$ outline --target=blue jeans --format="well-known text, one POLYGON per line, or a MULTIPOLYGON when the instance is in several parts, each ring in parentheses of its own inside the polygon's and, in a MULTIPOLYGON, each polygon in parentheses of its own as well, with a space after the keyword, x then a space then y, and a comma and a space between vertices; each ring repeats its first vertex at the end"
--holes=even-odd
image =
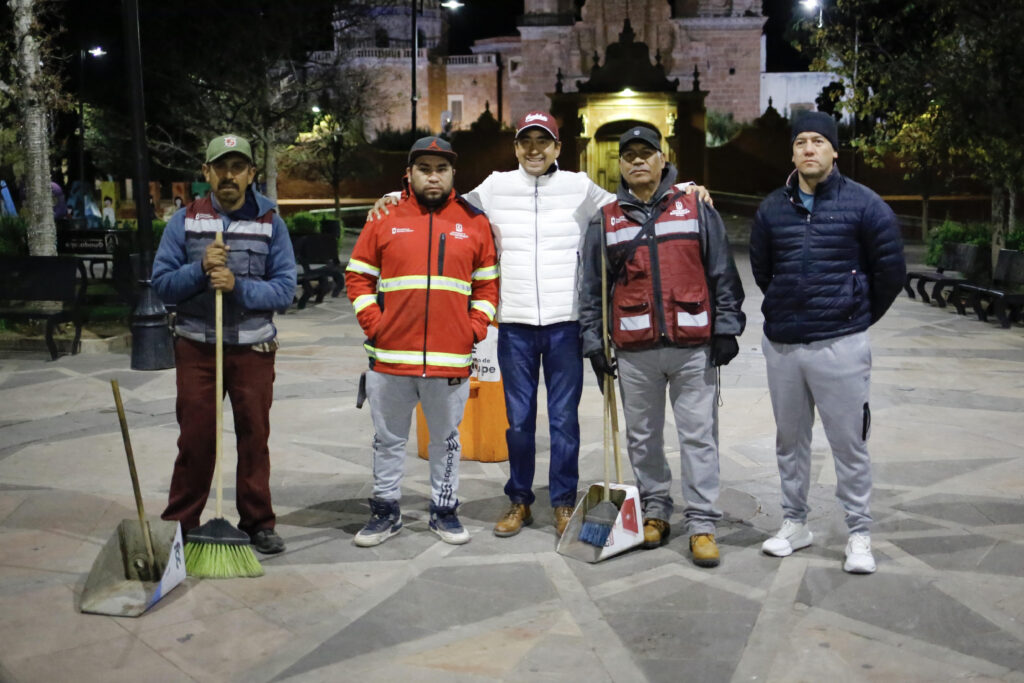
POLYGON ((575 506, 578 481, 578 461, 580 441, 578 407, 582 392, 583 372, 578 322, 566 322, 542 326, 508 323, 499 325, 498 360, 503 382, 509 428, 506 433, 509 458, 510 477, 504 490, 512 502, 530 505, 536 500, 532 490, 535 469, 536 444, 535 439, 539 369, 543 367, 547 398, 550 438, 549 496, 552 506, 575 506))

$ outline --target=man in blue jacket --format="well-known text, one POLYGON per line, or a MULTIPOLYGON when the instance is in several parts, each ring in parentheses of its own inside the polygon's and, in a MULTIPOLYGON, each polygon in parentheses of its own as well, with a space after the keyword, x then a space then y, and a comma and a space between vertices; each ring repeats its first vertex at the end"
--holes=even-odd
POLYGON ((236 506, 240 517, 239 528, 248 534, 256 550, 266 554, 284 551, 284 542, 274 530, 276 518, 272 508, 269 486, 270 465, 268 444, 277 339, 272 313, 291 304, 296 286, 296 269, 291 242, 284 222, 276 213, 274 203, 254 190, 255 169, 249 142, 239 136, 225 135, 210 141, 202 170, 212 192, 175 213, 166 226, 153 265, 153 288, 164 302, 176 305, 175 350, 177 385, 176 413, 180 431, 178 451, 170 486, 169 503, 161 518, 180 521, 184 532, 197 526, 210 491, 215 461, 215 350, 214 291, 223 292, 224 385, 232 405, 238 453, 236 506), (223 244, 214 240, 220 232, 223 244))
POLYGON ((901 289, 906 270, 899 224, 892 210, 871 190, 841 175, 835 166, 838 146, 837 124, 830 115, 812 111, 796 119, 792 127, 793 171, 785 186, 767 197, 756 212, 750 239, 750 260, 756 284, 764 293, 764 337, 762 343, 773 410, 777 428, 776 453, 780 473, 784 519, 779 531, 761 545, 764 553, 782 558, 811 544, 813 536, 807 525, 812 429, 816 407, 834 456, 837 479, 836 494, 844 510, 849 533, 843 569, 852 573, 873 573, 876 568, 870 545, 871 468, 867 445, 870 428, 869 396, 871 357, 867 329, 884 315, 901 289))

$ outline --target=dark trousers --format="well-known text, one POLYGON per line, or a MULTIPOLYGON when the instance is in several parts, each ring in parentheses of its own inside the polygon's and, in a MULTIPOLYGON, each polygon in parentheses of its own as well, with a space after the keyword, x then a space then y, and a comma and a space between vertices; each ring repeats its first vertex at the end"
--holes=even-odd
MULTIPOLYGON (((171 480, 168 505, 162 515, 163 519, 180 521, 184 533, 199 525, 200 517, 209 496, 215 467, 215 346, 177 337, 175 344, 177 391, 176 413, 180 431, 177 456, 171 480)), ((224 346, 224 386, 232 408, 237 449, 236 506, 240 518, 239 529, 251 534, 262 529, 274 528, 276 519, 272 507, 269 487, 270 465, 268 442, 270 430, 269 416, 273 395, 275 352, 257 352, 248 347, 224 346)))
POLYGON ((536 446, 535 441, 539 371, 543 368, 546 389, 550 439, 549 493, 552 506, 575 506, 578 481, 578 461, 580 442, 578 407, 582 393, 583 371, 578 322, 565 322, 542 326, 503 324, 499 325, 498 359, 503 382, 509 428, 506 433, 509 458, 510 477, 504 490, 512 502, 532 504, 535 498, 532 488, 535 471, 536 446))

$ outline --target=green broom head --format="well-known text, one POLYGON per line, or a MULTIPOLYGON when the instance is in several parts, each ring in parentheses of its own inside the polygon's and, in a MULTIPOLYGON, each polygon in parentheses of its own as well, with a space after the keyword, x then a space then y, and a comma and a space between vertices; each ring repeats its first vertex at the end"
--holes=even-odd
POLYGON ((189 575, 202 578, 260 577, 265 573, 253 553, 248 535, 240 530, 223 518, 215 518, 189 532, 186 537, 185 554, 186 570, 189 575))
POLYGON ((615 504, 609 501, 603 501, 588 510, 581 527, 578 539, 582 542, 598 547, 604 547, 617 519, 619 511, 615 504))

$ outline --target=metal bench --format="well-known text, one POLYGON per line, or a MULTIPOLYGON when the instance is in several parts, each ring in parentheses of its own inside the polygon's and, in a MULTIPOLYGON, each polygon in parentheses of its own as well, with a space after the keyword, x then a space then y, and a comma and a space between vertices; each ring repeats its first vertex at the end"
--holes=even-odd
POLYGON ((302 310, 315 294, 315 303, 321 303, 329 291, 332 297, 337 297, 344 288, 344 267, 339 258, 337 236, 330 234, 310 234, 295 239, 294 246, 298 268, 297 277, 298 284, 302 286, 303 291, 297 302, 297 308, 302 310))
POLYGON ((995 315, 1003 328, 1009 328, 1012 322, 1020 321, 1024 304, 1024 252, 1002 249, 998 255, 991 286, 966 282, 956 283, 950 297, 960 314, 966 314, 966 306, 968 302, 980 321, 987 321, 989 313, 995 315))
POLYGON ((952 287, 959 283, 987 281, 990 271, 990 257, 988 248, 960 243, 945 243, 936 271, 911 271, 907 273, 904 288, 910 298, 916 298, 911 284, 914 279, 918 280, 916 289, 923 303, 929 303, 933 298, 940 307, 946 307, 946 301, 941 292, 947 287, 952 287), (928 282, 934 283, 930 297, 925 288, 928 282), (961 275, 953 276, 953 272, 961 275))
POLYGON ((71 350, 72 355, 80 350, 82 326, 86 317, 84 305, 87 285, 87 275, 84 263, 75 257, 63 256, 0 256, 0 318, 15 320, 46 319, 45 340, 52 359, 56 359, 59 355, 53 336, 57 324, 69 322, 74 324, 75 334, 71 350))

